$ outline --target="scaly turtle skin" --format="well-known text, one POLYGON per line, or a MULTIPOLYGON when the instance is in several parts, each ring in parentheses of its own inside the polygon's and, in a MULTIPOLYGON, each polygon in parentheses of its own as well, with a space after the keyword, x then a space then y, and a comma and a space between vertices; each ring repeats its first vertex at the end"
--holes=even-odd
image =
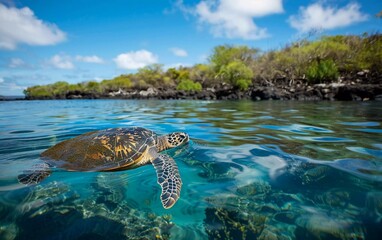
POLYGON ((45 163, 34 166, 34 169, 29 170, 18 176, 19 182, 29 185, 38 183, 50 175, 52 166, 65 169, 71 171, 120 171, 134 168, 151 163, 156 170, 158 182, 162 188, 161 200, 164 208, 169 208, 173 206, 179 197, 182 183, 176 163, 170 156, 158 153, 160 152, 186 143, 190 140, 188 134, 180 132, 173 133, 163 136, 159 136, 151 130, 139 127, 134 127, 130 128, 115 128, 98 131, 90 132, 68 140, 59 143, 43 152, 41 156, 45 163))

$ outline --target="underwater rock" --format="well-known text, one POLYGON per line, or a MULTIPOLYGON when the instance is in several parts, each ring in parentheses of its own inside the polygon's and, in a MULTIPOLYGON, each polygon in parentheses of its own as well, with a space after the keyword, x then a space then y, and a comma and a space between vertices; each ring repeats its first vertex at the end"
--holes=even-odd
POLYGON ((127 184, 124 177, 120 174, 116 173, 99 173, 96 177, 95 182, 91 184, 95 191, 95 195, 97 196, 96 201, 103 203, 112 210, 116 208, 121 201, 125 198, 127 184))
POLYGON ((17 224, 11 223, 2 223, 4 224, 0 225, 0 239, 9 240, 11 240, 16 239, 16 238, 18 234, 19 230, 16 225, 17 224))
POLYGON ((23 202, 18 209, 22 214, 26 213, 31 215, 32 217, 36 215, 43 214, 55 205, 59 205, 68 202, 72 201, 79 198, 79 194, 73 191, 66 185, 62 183, 58 182, 52 182, 46 185, 37 185, 30 188, 30 192, 23 201, 23 202))
MULTIPOLYGON (((172 223, 170 215, 162 216, 158 216, 148 210, 131 207, 131 203, 124 198, 122 189, 119 189, 115 182, 120 180, 119 178, 106 180, 102 174, 98 176, 93 187, 98 189, 92 193, 81 196, 75 192, 68 186, 61 183, 53 182, 46 185, 39 185, 30 188, 30 193, 25 197, 24 204, 18 210, 20 213, 12 220, 15 224, 14 229, 16 229, 16 239, 30 239, 30 235, 37 239, 152 239, 169 239, 174 222, 172 223)), ((0 237, 5 236, 12 235, 12 231, 3 232, 0 225, 0 237)))
POLYGON ((267 194, 271 191, 271 187, 268 182, 262 181, 256 181, 251 184, 240 187, 237 189, 237 193, 242 196, 252 196, 261 194, 263 195, 267 194))
POLYGON ((296 221, 297 228, 295 232, 296 238, 301 239, 366 239, 365 235, 366 231, 360 222, 360 220, 354 218, 354 217, 340 211, 327 211, 320 209, 309 208, 307 213, 299 217, 296 221))
MULTIPOLYGON (((373 231, 373 237, 378 235, 374 232, 378 232, 376 226, 366 229, 362 222, 362 212, 351 203, 351 195, 346 191, 335 189, 330 189, 323 193, 320 191, 305 190, 301 193, 289 193, 270 185, 268 182, 258 181, 248 185, 240 187, 236 189, 236 194, 214 196, 206 199, 213 207, 208 207, 205 212, 205 229, 210 239, 365 239, 365 235, 367 231, 373 231)), ((370 199, 368 205, 372 209, 378 208, 380 202, 370 199)))
POLYGON ((288 224, 294 224, 296 219, 298 215, 294 212, 290 211, 282 211, 284 212, 279 212, 274 215, 274 219, 279 222, 287 223, 288 224))
POLYGON ((202 226, 200 226, 198 222, 193 225, 185 225, 181 226, 175 225, 171 230, 171 239, 178 240, 184 239, 188 240, 192 240, 197 239, 197 240, 202 239, 208 239, 208 237, 205 232, 202 226))
POLYGON ((224 208, 214 208, 210 207, 205 210, 206 217, 204 221, 205 227, 206 232, 210 239, 256 239, 260 234, 264 228, 266 217, 258 214, 249 214, 245 215, 240 212, 236 210, 232 210, 224 208))
POLYGON ((349 192, 339 189, 331 189, 327 191, 326 191, 321 194, 316 194, 314 197, 315 203, 326 207, 329 206, 332 208, 340 208, 343 210, 349 206, 350 202, 350 196, 349 192))
POLYGON ((22 218, 18 219, 17 223, 20 229, 18 239, 30 239, 30 235, 37 239, 103 239, 107 238, 114 239, 124 239, 123 231, 124 227, 123 224, 117 222, 100 216, 88 218, 83 218, 82 213, 75 208, 66 208, 66 211, 56 211, 59 210, 54 208, 39 215, 37 215, 32 218, 26 216, 22 218))
POLYGON ((257 239, 260 240, 290 240, 291 238, 291 237, 287 235, 288 231, 288 229, 284 229, 282 228, 276 227, 269 225, 267 225, 264 229, 261 234, 257 239))
POLYGON ((315 163, 305 162, 294 162, 289 164, 285 167, 283 172, 277 176, 277 181, 282 183, 282 184, 295 186, 298 188, 307 188, 313 185, 321 185, 331 181, 336 177, 333 173, 333 168, 325 165, 320 165, 315 163))
MULTIPOLYGON (((205 154, 202 149, 199 149, 198 157, 193 156, 194 152, 186 150, 180 153, 185 155, 181 157, 186 165, 193 167, 196 167, 202 169, 197 173, 201 177, 207 179, 212 182, 215 181, 220 181, 232 179, 235 177, 235 173, 230 172, 233 163, 226 162, 204 161, 199 159, 210 159, 210 157, 205 154)), ((190 144, 196 144, 191 142, 190 144)))
POLYGON ((85 201, 81 200, 77 200, 65 205, 56 205, 46 210, 40 214, 35 214, 33 217, 28 214, 17 220, 17 224, 20 230, 19 239, 28 239, 32 234, 35 238, 46 239, 169 239, 170 235, 170 231, 173 225, 169 217, 163 217, 152 214, 149 217, 148 214, 138 210, 130 209, 124 201, 120 203, 117 209, 111 211, 105 205, 89 200, 85 201))
POLYGON ((237 171, 233 171, 233 169, 240 170, 238 171, 242 170, 242 167, 238 164, 226 162, 210 162, 206 163, 202 163, 203 171, 204 172, 197 174, 201 177, 206 178, 211 182, 229 180, 233 180, 238 173, 237 171))
POLYGON ((214 196, 206 199, 213 207, 207 208, 205 212, 205 225, 206 231, 210 239, 290 239, 290 235, 284 235, 288 233, 292 234, 294 230, 293 224, 300 213, 298 207, 302 203, 300 197, 277 190, 273 190, 269 183, 261 180, 235 189, 237 194, 214 196), (278 231, 271 227, 277 226, 278 231))
POLYGON ((302 195, 300 194, 286 193, 282 191, 278 190, 277 190, 271 193, 268 201, 272 202, 273 204, 277 206, 282 210, 289 210, 294 209, 295 211, 299 208, 296 207, 299 206, 305 202, 306 198, 302 195))
POLYGON ((328 166, 315 166, 315 167, 308 169, 301 175, 302 184, 307 184, 314 183, 318 182, 326 177, 327 173, 330 169, 328 166))
POLYGON ((376 223, 382 223, 382 192, 371 192, 367 194, 366 201, 366 210, 365 208, 366 213, 365 213, 369 218, 374 219, 376 223))

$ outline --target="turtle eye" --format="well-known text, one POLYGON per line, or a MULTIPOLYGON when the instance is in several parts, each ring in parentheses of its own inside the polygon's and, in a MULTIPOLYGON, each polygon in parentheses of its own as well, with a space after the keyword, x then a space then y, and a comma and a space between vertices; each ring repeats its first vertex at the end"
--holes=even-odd
POLYGON ((179 139, 182 144, 183 142, 188 140, 188 135, 184 133, 179 133, 179 139))
POLYGON ((170 135, 169 134, 168 142, 170 145, 175 147, 180 145, 183 144, 183 143, 188 141, 188 135, 184 133, 174 133, 170 135))

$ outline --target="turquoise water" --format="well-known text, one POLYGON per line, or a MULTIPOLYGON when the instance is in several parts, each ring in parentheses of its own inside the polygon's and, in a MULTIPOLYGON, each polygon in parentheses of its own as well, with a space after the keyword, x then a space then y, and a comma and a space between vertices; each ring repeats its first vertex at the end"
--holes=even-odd
POLYGON ((136 101, 114 100, 75 100, 71 101, 26 101, 0 102, 0 239, 222 239, 378 239, 382 232, 382 104, 377 102, 288 102, 272 101, 262 102, 240 101, 136 101), (17 175, 39 162, 39 153, 59 142, 93 130, 131 126, 142 126, 163 134, 175 131, 189 132, 192 141, 183 147, 167 151, 177 162, 183 182, 181 197, 174 207, 168 210, 163 209, 159 200, 160 188, 156 181, 154 168, 150 165, 127 171, 105 173, 85 172, 68 172, 56 168, 52 175, 39 185, 26 187, 17 183, 17 175))

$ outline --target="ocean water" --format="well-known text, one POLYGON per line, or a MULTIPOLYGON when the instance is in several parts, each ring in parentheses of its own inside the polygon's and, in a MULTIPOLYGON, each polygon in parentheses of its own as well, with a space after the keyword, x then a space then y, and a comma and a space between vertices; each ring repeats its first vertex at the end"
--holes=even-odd
POLYGON ((22 101, 0 102, 0 239, 243 239, 380 239, 382 229, 382 104, 377 102, 297 102, 267 101, 263 102, 241 101, 153 101, 113 100, 74 100, 70 101, 22 101), (18 183, 17 176, 41 161, 38 154, 55 144, 87 132, 107 128, 132 126, 146 127, 160 134, 176 131, 186 131, 192 137, 188 145, 165 152, 176 160, 183 182, 181 197, 174 207, 167 210, 162 207, 159 198, 161 190, 157 183, 154 168, 150 165, 131 170, 115 172, 69 172, 62 169, 54 169, 52 175, 38 185, 25 186, 18 183))

